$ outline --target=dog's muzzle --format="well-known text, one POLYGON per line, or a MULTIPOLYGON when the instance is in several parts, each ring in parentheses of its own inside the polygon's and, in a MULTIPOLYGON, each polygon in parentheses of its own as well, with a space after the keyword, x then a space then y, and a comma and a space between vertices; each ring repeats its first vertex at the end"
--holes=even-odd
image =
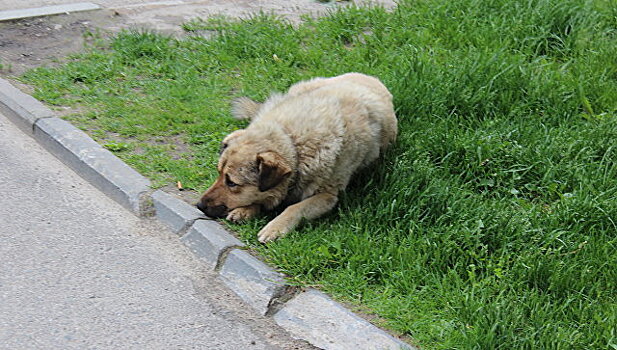
POLYGON ((211 206, 204 205, 201 201, 196 204, 197 208, 207 215, 207 216, 215 218, 221 218, 227 215, 228 209, 225 205, 211 206))

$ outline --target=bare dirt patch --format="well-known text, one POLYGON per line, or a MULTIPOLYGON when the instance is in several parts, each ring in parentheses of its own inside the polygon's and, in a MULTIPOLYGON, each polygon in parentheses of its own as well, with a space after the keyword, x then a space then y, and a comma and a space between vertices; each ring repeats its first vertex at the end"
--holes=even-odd
POLYGON ((83 48, 88 37, 83 34, 100 32, 115 22, 113 12, 104 10, 85 13, 34 18, 5 22, 0 23, 0 63, 2 67, 0 75, 4 76, 19 75, 28 69, 56 62, 73 52, 77 52, 83 48))

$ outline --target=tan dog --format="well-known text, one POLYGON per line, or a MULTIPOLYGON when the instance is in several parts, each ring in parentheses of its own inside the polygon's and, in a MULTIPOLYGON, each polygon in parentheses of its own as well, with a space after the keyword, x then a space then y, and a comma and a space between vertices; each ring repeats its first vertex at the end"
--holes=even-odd
POLYGON ((237 222, 254 217, 262 209, 271 210, 283 203, 293 203, 264 227, 258 234, 259 242, 271 241, 293 230, 302 218, 314 219, 331 210, 337 202, 339 192, 344 190, 354 172, 374 161, 385 148, 395 140, 397 133, 397 123, 392 102, 392 96, 384 85, 376 78, 357 73, 350 73, 331 78, 317 78, 293 85, 286 94, 274 94, 261 105, 247 98, 241 98, 235 101, 233 111, 235 118, 252 120, 247 128, 233 132, 223 140, 218 166, 219 176, 215 183, 207 190, 197 205, 207 216, 222 217, 237 222))

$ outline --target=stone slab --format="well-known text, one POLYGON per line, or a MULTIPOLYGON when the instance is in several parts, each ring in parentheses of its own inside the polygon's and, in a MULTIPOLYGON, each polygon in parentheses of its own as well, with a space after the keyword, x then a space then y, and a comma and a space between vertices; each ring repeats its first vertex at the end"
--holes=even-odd
POLYGON ((152 194, 152 198, 157 218, 169 226, 175 234, 182 234, 198 219, 206 219, 205 215, 200 210, 178 198, 163 191, 159 190, 152 194))
POLYGON ((82 131, 65 121, 54 117, 50 118, 39 119, 34 126, 34 138, 59 159, 104 193, 134 213, 140 216, 142 207, 141 203, 142 197, 150 190, 150 181, 138 173, 110 152, 99 145, 82 131))
POLYGON ((275 322, 298 338, 303 339, 320 348, 332 350, 353 350, 364 349, 368 350, 405 349, 410 350, 414 348, 387 333, 351 312, 340 304, 335 302, 323 293, 313 289, 309 289, 286 303, 274 316, 275 322))
POLYGON ((43 16, 62 14, 68 13, 95 10, 100 9, 100 6, 89 2, 83 2, 79 3, 67 4, 61 5, 57 5, 33 8, 10 10, 0 11, 0 21, 4 21, 43 16))
POLYGON ((217 266, 222 254, 231 247, 242 247, 245 245, 221 227, 217 222, 210 220, 197 220, 186 234, 181 239, 184 244, 201 260, 210 268, 214 270, 217 266))
POLYGON ((282 275, 276 272, 262 262, 245 251, 235 249, 227 257, 220 271, 220 275, 225 284, 239 296, 249 305, 261 314, 264 315, 268 312, 270 304, 273 299, 282 295, 286 289, 285 282, 282 275))
POLYGON ((0 78, 0 112, 8 117, 12 122, 29 135, 33 134, 33 125, 39 119, 44 118, 53 117, 54 113, 40 102, 31 96, 22 92, 6 80, 0 78))

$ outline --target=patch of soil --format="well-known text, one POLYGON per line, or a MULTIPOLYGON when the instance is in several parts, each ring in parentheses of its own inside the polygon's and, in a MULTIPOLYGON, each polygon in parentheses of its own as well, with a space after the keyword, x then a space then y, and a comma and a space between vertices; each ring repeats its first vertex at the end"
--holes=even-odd
POLYGON ((77 52, 84 48, 84 44, 93 36, 85 36, 84 33, 110 33, 105 28, 112 26, 117 16, 111 11, 104 10, 75 14, 33 18, 6 22, 0 22, 0 63, 2 67, 0 75, 6 77, 17 76, 29 69, 43 65, 52 64, 59 61, 71 53, 77 52))

